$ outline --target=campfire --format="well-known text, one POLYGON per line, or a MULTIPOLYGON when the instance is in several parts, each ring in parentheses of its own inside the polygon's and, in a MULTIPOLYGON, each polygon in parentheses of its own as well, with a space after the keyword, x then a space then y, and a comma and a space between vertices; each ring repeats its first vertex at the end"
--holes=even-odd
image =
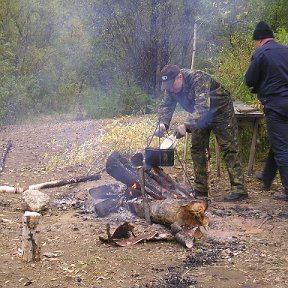
MULTIPOLYGON (((106 169, 107 173, 122 184, 104 185, 93 188, 88 191, 95 201, 94 207, 96 214, 100 217, 108 216, 110 213, 115 212, 121 207, 125 207, 139 217, 146 219, 147 223, 156 223, 161 224, 171 229, 171 233, 178 242, 189 248, 193 247, 194 240, 202 237, 201 226, 207 230, 209 220, 205 213, 208 206, 207 200, 199 200, 194 198, 192 190, 183 187, 173 179, 159 167, 146 167, 143 164, 143 155, 135 154, 130 160, 124 157, 119 152, 113 152, 108 158, 106 164, 106 169)), ((107 238, 101 238, 102 241, 109 241, 115 243, 120 246, 127 246, 127 243, 138 243, 140 239, 157 239, 157 233, 153 233, 148 235, 133 236, 133 240, 122 241, 118 241, 119 235, 128 237, 131 233, 133 229, 132 223, 124 223, 118 230, 126 232, 115 235, 110 233, 110 226, 107 230, 107 238)))

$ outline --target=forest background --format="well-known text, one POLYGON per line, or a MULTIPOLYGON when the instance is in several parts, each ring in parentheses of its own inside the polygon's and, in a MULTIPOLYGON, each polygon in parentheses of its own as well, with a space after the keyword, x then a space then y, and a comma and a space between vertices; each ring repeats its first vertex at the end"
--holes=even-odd
MULTIPOLYGON (((70 113, 83 117, 97 119, 139 114, 154 113, 162 96, 159 87, 159 72, 165 64, 171 63, 190 68, 192 58, 194 26, 197 32, 194 69, 201 69, 213 75, 230 91, 234 100, 238 99, 252 105, 258 105, 256 97, 250 93, 243 83, 243 76, 248 66, 255 45, 252 39, 252 34, 257 22, 263 20, 269 24, 275 33, 277 41, 288 44, 288 0, 283 0, 144 0, 0 0, 0 125, 10 124, 40 115, 70 113)), ((268 147, 265 129, 260 134, 260 140, 263 150, 268 147)))

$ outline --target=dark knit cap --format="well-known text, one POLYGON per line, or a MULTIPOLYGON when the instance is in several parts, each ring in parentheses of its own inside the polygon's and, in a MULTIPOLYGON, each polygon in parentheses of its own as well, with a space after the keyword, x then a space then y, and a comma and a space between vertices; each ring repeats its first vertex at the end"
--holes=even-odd
POLYGON ((273 32, 269 26, 263 21, 262 21, 257 24, 255 29, 253 33, 253 40, 260 40, 268 38, 274 38, 273 32))

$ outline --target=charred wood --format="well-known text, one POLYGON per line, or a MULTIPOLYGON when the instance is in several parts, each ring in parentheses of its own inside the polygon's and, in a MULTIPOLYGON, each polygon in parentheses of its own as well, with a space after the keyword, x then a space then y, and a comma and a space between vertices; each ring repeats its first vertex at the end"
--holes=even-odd
POLYGON ((123 197, 119 197, 115 198, 109 198, 94 204, 94 210, 99 217, 105 217, 109 215, 110 213, 115 212, 117 211, 120 206, 121 206, 123 201, 123 197))
MULTIPOLYGON (((168 198, 191 198, 191 192, 182 187, 161 169, 154 166, 151 170, 145 171, 145 190, 152 198, 160 200, 168 198)), ((117 180, 120 181, 130 187, 134 186, 136 183, 136 189, 140 190, 141 187, 140 182, 139 174, 137 172, 137 168, 133 166, 136 165, 143 164, 143 158, 140 153, 135 154, 132 158, 131 162, 117 152, 113 152, 108 158, 106 164, 106 170, 108 174, 117 180)))

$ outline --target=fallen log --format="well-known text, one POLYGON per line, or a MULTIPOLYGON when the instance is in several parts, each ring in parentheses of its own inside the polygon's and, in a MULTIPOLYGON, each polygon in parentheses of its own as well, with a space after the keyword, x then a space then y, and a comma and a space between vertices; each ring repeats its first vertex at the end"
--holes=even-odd
POLYGON ((28 187, 24 188, 24 191, 29 189, 30 190, 37 190, 41 189, 58 187, 67 185, 72 184, 89 181, 98 180, 101 178, 101 173, 98 173, 94 175, 83 176, 70 178, 71 179, 66 179, 58 180, 47 182, 37 184, 29 185, 28 187))
MULTIPOLYGON (((205 200, 196 200, 180 199, 165 199, 167 200, 157 201, 153 200, 149 202, 150 213, 151 221, 169 227, 174 223, 176 223, 181 226, 184 226, 190 228, 203 226, 206 230, 208 227, 209 220, 205 213, 209 203, 205 200)), ((127 202, 130 209, 133 212, 141 218, 145 218, 143 208, 141 201, 138 198, 137 201, 133 200, 127 202)))
MULTIPOLYGON (((174 236, 175 240, 185 247, 189 249, 193 248, 194 240, 202 237, 202 233, 200 229, 201 225, 207 231, 209 220, 207 216, 205 216, 205 212, 208 206, 208 202, 205 200, 191 200, 168 199, 161 201, 150 201, 149 205, 150 207, 150 213, 151 221, 155 223, 161 224, 167 227, 171 228, 171 231, 174 236)), ((139 217, 144 218, 144 213, 142 204, 135 200, 128 202, 129 206, 133 212, 135 212, 139 217)))
POLYGON ((12 142, 9 140, 6 145, 2 153, 2 155, 0 159, 0 171, 1 173, 4 169, 6 159, 9 152, 12 147, 12 142))

